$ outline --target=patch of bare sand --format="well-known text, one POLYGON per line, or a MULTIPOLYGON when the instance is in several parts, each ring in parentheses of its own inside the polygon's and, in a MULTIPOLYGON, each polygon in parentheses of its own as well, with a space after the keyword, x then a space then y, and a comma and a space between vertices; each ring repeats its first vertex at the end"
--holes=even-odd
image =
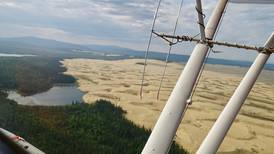
MULTIPOLYGON (((167 75, 164 81, 160 99, 156 100, 157 91, 164 64, 162 61, 150 60, 149 61, 145 78, 144 97, 141 101, 139 96, 141 73, 143 66, 143 60, 136 59, 132 60, 107 61, 101 60, 76 59, 70 59, 63 62, 68 70, 66 74, 72 75, 78 79, 80 89, 87 93, 84 97, 85 102, 91 103, 99 99, 107 99, 120 106, 127 111, 126 117, 139 125, 149 128, 153 127, 171 92, 184 65, 176 63, 168 63, 167 75)), ((242 77, 246 73, 246 68, 242 68, 213 65, 208 65, 205 72, 204 72, 193 99, 193 104, 187 112, 177 132, 176 141, 193 154, 199 146, 219 114, 239 83, 242 77)), ((220 148, 219 153, 273 153, 274 137, 274 84, 269 80, 269 76, 273 76, 273 72, 265 71, 262 76, 253 89, 250 95, 220 148)))

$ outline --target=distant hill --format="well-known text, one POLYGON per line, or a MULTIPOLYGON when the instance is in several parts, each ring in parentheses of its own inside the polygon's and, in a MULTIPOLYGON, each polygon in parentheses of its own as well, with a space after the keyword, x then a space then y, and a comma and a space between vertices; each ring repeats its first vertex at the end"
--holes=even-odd
POLYGON ((72 51, 74 49, 80 49, 84 50, 88 49, 87 47, 80 45, 79 45, 68 43, 61 42, 53 40, 37 38, 33 37, 22 37, 18 38, 0 38, 0 52, 9 53, 18 53, 22 54, 23 53, 39 55, 46 55, 52 53, 64 53, 72 51))
MULTIPOLYGON (((33 37, 21 37, 17 38, 0 38, 0 52, 3 53, 24 54, 28 54, 54 56, 62 56, 69 57, 67 56, 78 57, 82 57, 90 54, 92 55, 87 57, 91 58, 95 55, 101 55, 105 56, 112 55, 120 55, 121 58, 143 58, 145 53, 143 51, 139 51, 121 47, 117 46, 103 45, 82 45, 62 42, 54 40, 45 39, 33 37)), ((166 56, 163 53, 151 52, 149 57, 156 59, 162 59, 166 56)), ((175 60, 177 56, 174 56, 173 59, 175 60)), ((189 57, 185 56, 184 60, 189 57)))
POLYGON ((111 54, 125 55, 142 56, 143 58, 144 53, 142 52, 126 48, 118 47, 119 46, 97 45, 82 45, 70 43, 63 42, 54 40, 38 38, 34 37, 21 37, 17 38, 0 38, 0 52, 3 53, 24 54, 46 55, 51 55, 51 56, 55 54, 60 55, 60 54, 64 56, 68 54, 73 55, 79 55, 79 53, 83 54, 92 53, 100 54, 104 55, 111 54))
MULTIPOLYGON (((144 58, 145 52, 121 47, 117 46, 105 45, 82 45, 70 43, 63 42, 54 40, 31 37, 21 37, 17 38, 0 38, 0 53, 27 54, 32 54, 36 55, 56 57, 65 58, 83 58, 106 59, 118 59, 139 58, 144 58)), ((214 64, 228 65, 233 66, 248 67, 253 63, 245 61, 241 61, 209 58, 207 63, 214 64)), ((187 55, 171 54, 169 60, 176 62, 187 62, 189 56, 187 55)), ((149 52, 149 58, 161 60, 165 60, 166 54, 158 52, 149 52)), ((267 64, 265 68, 269 70, 274 70, 274 64, 267 64)))

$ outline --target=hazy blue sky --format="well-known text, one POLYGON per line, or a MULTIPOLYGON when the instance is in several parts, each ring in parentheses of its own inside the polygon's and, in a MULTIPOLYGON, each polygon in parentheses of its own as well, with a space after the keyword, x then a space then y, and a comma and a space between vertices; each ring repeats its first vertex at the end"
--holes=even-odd
MULTIPOLYGON (((157 0, 0 0, 0 37, 8 37, 33 36, 52 39, 69 42, 85 44, 101 44, 116 45, 141 50, 145 49, 157 0)), ((263 45, 270 34, 274 29, 274 5, 266 4, 262 5, 246 4, 234 4, 230 3, 228 8, 217 38, 218 40, 235 42, 259 45, 263 45)), ((180 0, 164 0, 160 11, 160 16, 156 24, 156 30, 169 33, 172 31, 177 13, 178 7, 180 0)), ((198 26, 196 23, 196 13, 194 7, 194 0, 185 0, 177 34, 183 34, 194 35, 198 33, 198 26)), ((224 53, 211 55, 214 57, 252 60, 256 54, 243 53, 232 49, 220 49, 227 51, 224 53)), ((194 45, 182 44, 175 46, 173 53, 189 54, 194 45)), ((208 19, 217 1, 218 0, 203 0, 204 8, 208 19)), ((167 48, 164 42, 154 37, 152 50, 161 51, 165 52, 167 48)), ((274 58, 270 59, 274 62, 274 58)))

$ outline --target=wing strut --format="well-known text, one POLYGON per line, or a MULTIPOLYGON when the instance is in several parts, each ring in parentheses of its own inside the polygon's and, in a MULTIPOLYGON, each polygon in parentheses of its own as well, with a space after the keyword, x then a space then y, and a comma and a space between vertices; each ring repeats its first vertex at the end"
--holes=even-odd
MULTIPOLYGON (((209 45, 198 43, 192 53, 173 90, 151 134, 141 154, 166 154, 169 150, 177 130, 180 124, 183 117, 183 114, 187 105, 187 101, 191 94, 196 81, 200 72, 200 71, 209 49, 209 45)), ((206 27, 206 37, 209 39, 213 39, 215 33, 219 24, 225 8, 229 0, 219 0, 215 9, 214 10, 212 15, 209 20, 206 27)))
POLYGON ((0 140, 7 144, 9 148, 13 151, 17 153, 24 154, 46 154, 40 150, 29 143, 22 138, 18 136, 17 136, 10 132, 2 128, 0 128, 0 140))
POLYGON ((205 28, 204 21, 205 15, 203 13, 201 0, 196 0, 196 10, 198 14, 198 22, 200 30, 201 39, 202 41, 206 39, 205 32, 205 28))
MULTIPOLYGON (((249 93, 254 85, 256 81, 264 67, 265 64, 269 58, 271 54, 270 52, 261 52, 259 54, 247 73, 234 93, 213 126, 204 140, 197 152, 197 154, 214 153, 216 153, 218 149, 226 135, 234 120, 238 114, 249 93)), ((268 40, 265 46, 267 48, 274 48, 274 33, 273 33, 268 40)))

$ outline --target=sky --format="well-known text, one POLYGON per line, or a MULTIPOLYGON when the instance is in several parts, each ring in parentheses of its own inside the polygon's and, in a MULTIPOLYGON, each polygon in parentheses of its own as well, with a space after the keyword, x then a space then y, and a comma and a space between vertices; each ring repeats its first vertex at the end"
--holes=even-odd
MULTIPOLYGON (((50 39, 80 44, 90 44, 113 45, 139 50, 145 50, 150 32, 153 17, 157 4, 158 0, 0 0, 0 37, 16 37, 31 36, 50 39)), ((217 40, 263 46, 267 39, 274 30, 274 5, 268 4, 247 4, 229 3, 219 31, 216 38, 217 40)), ((173 30, 179 7, 181 0, 163 0, 160 8, 159 17, 156 22, 155 31, 171 34, 173 30)), ((193 36, 200 32, 197 23, 194 0, 184 0, 184 3, 181 14, 176 35, 188 35, 193 36)), ((220 58, 242 60, 253 60, 257 54, 253 52, 247 52, 243 50, 238 50, 220 47, 216 47, 215 50, 220 50, 225 52, 211 55, 214 58, 220 58)), ((183 54, 190 54, 195 44, 187 43, 182 43, 174 46, 172 53, 183 54)), ((151 50, 162 52, 166 52, 168 48, 167 44, 157 37, 153 37, 151 50)), ((208 20, 218 0, 202 0, 204 11, 206 16, 205 21, 208 20)), ((274 63, 274 58, 272 58, 270 63, 274 63)), ((263 0, 267 2, 272 0, 263 0)))

